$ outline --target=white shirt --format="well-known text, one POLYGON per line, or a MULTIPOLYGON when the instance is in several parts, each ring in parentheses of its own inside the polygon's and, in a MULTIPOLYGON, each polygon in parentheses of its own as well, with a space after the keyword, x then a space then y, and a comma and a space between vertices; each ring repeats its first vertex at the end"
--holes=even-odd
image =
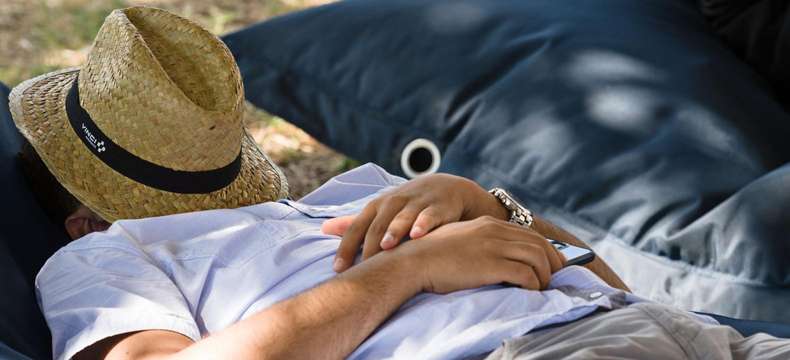
MULTIPOLYGON (((332 262, 340 241, 339 237, 322 234, 319 225, 327 218, 359 212, 368 201, 387 188, 405 182, 371 163, 334 178, 299 202, 287 201, 265 203, 238 209, 214 210, 135 220, 116 221, 107 232, 90 234, 63 247, 48 260, 39 273, 36 282, 40 305, 52 333, 54 358, 66 359, 101 339, 122 333, 150 329, 168 330, 180 333, 196 341, 334 277, 332 262)), ((580 267, 570 267, 554 274, 549 291, 530 291, 513 287, 491 286, 444 295, 420 294, 406 303, 353 352, 351 358, 404 358, 443 359, 477 355, 495 349, 503 340, 524 334, 534 328, 577 319, 601 307, 613 307, 609 297, 599 295, 616 292, 589 271, 580 267)), ((629 294, 627 302, 642 301, 629 294)))

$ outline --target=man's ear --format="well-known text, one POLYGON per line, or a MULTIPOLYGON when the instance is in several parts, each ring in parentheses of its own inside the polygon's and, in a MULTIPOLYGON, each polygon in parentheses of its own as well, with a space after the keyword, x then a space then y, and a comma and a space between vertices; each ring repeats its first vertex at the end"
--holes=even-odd
POLYGON ((68 216, 65 220, 64 225, 68 234, 72 240, 77 239, 87 234, 87 231, 89 219, 86 217, 80 216, 75 212, 68 216))
POLYGON ((99 231, 103 231, 109 228, 110 224, 102 219, 88 208, 82 205, 65 219, 64 224, 66 230, 72 240, 75 240, 93 232, 99 231))

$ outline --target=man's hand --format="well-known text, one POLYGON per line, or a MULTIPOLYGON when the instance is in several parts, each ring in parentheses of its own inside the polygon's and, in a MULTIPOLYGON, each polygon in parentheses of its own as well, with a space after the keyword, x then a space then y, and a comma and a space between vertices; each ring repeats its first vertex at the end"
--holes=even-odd
POLYGON ((433 174, 417 178, 402 185, 372 201, 357 215, 337 218, 326 221, 321 229, 326 233, 343 237, 335 260, 334 271, 342 272, 351 266, 361 245, 363 249, 363 260, 367 259, 380 251, 395 248, 405 236, 416 239, 424 236, 437 227, 458 221, 470 220, 486 215, 503 219, 507 217, 508 213, 495 198, 473 181, 465 178, 446 174, 433 174))
POLYGON ((542 236, 536 232, 514 224, 487 216, 483 216, 474 220, 457 222, 441 226, 418 241, 409 241, 401 245, 396 253, 411 258, 413 262, 420 270, 418 274, 423 285, 423 291, 444 293, 506 282, 526 289, 535 290, 545 289, 550 282, 551 274, 561 269, 565 261, 564 257, 542 236))

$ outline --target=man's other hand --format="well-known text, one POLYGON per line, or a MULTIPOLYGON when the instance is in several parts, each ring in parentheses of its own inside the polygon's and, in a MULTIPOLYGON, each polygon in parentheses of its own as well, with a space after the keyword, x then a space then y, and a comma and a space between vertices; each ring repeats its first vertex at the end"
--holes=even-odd
POLYGON ((407 258, 412 264, 416 264, 416 275, 423 285, 423 291, 439 293, 445 293, 503 283, 508 283, 532 290, 546 289, 550 281, 551 274, 562 268, 565 259, 543 236, 532 230, 488 216, 483 216, 474 220, 457 222, 441 226, 425 236, 419 241, 407 241, 393 253, 407 258))
POLYGON ((349 268, 362 245, 363 251, 362 255, 363 261, 382 250, 388 250, 397 246, 407 235, 413 239, 421 238, 437 227, 454 222, 474 219, 486 215, 504 219, 509 214, 494 197, 476 183, 466 178, 445 174, 431 174, 414 179, 373 200, 357 215, 336 218, 326 221, 322 227, 323 233, 342 236, 334 267, 335 271, 341 272, 349 268))

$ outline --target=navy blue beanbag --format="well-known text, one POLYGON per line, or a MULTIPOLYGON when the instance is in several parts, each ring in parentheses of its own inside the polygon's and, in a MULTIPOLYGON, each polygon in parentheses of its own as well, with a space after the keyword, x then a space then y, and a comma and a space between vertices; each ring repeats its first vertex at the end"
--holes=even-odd
POLYGON ((2 343, 32 358, 42 359, 51 357, 49 332, 38 308, 32 281, 45 260, 56 250, 58 243, 64 244, 66 237, 65 231, 51 222, 38 205, 26 183, 18 163, 17 154, 20 148, 21 137, 10 117, 7 98, 9 89, 0 82, 0 175, 0 196, 3 200, 5 210, 0 218, 0 305, 0 357, 16 358, 10 350, 3 348, 2 343))
POLYGON ((225 36, 243 74, 248 100, 296 124, 323 142, 359 160, 379 163, 390 171, 402 174, 401 151, 417 138, 430 140, 441 154, 440 170, 467 176, 488 187, 497 185, 509 188, 531 208, 591 243, 638 294, 685 308, 744 318, 790 322, 790 262, 789 258, 790 178, 785 164, 790 158, 790 119, 758 76, 710 32, 694 0, 447 0, 431 1, 411 0, 361 1, 349 0, 277 18, 225 36))
MULTIPOLYGON (((383 163, 393 172, 400 172, 400 151, 417 136, 435 141, 443 155, 442 170, 465 174, 488 186, 496 184, 515 190, 530 206, 594 244, 638 292, 689 308, 787 322, 787 239, 790 208, 790 165, 778 167, 787 160, 787 116, 778 109, 751 72, 709 36, 693 8, 681 1, 460 1, 392 1, 380 2, 349 1, 274 20, 225 37, 242 66, 250 99, 306 128, 321 139, 361 159, 383 163)), ((20 138, 7 112, 7 88, 0 83, 0 192, 7 209, 0 221, 0 358, 50 357, 49 333, 37 308, 32 281, 41 265, 65 237, 59 224, 51 224, 24 183, 16 159, 20 138)), ((717 317, 748 335, 759 330, 788 337, 788 326, 717 317)))
POLYGON ((790 3, 786 0, 699 0, 702 10, 715 33, 742 59, 751 65, 772 85, 777 96, 783 103, 786 109, 790 109, 790 50, 790 3))

